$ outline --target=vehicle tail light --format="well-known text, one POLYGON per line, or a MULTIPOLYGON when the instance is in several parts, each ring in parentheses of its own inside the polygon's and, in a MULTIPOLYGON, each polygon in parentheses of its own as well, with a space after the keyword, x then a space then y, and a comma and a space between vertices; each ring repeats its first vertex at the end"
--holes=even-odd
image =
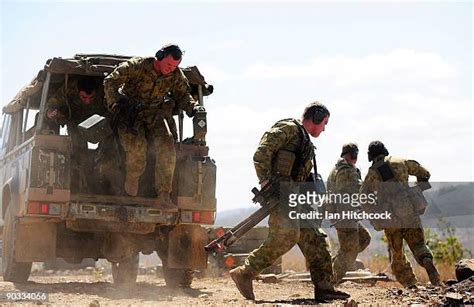
POLYGON ((192 222, 197 223, 213 224, 214 220, 214 212, 212 211, 193 211, 192 218, 192 222))
POLYGON ((38 202, 31 202, 28 204, 28 208, 27 210, 28 214, 39 214, 40 212, 40 203, 38 202))
POLYGON ((48 206, 49 208, 48 204, 44 203, 43 203, 41 204, 40 205, 40 214, 48 214, 49 209, 48 206))
POLYGON ((213 224, 214 222, 215 215, 214 211, 192 211, 182 210, 181 213, 181 221, 185 223, 196 223, 213 224))
POLYGON ((204 223, 209 224, 213 224, 214 220, 214 212, 212 211, 205 211, 201 213, 201 222, 204 223))
POLYGON ((193 216, 192 221, 195 222, 200 222, 201 220, 201 212, 197 211, 198 212, 193 212, 193 216))
POLYGON ((61 211, 61 204, 53 203, 28 202, 27 214, 44 215, 60 215, 61 211))

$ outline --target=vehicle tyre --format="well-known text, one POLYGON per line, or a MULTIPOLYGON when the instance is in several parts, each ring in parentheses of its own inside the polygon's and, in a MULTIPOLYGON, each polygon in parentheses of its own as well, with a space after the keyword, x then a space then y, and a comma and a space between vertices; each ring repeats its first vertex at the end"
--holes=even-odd
POLYGON ((163 271, 165 282, 167 287, 176 288, 190 288, 194 277, 194 271, 190 269, 175 269, 169 268, 165 265, 163 265, 163 271))
POLYGON ((120 262, 115 263, 111 263, 113 280, 114 284, 119 285, 124 285, 135 284, 137 279, 139 262, 139 255, 137 255, 120 262))
POLYGON ((2 263, 3 280, 18 283, 23 283, 27 281, 31 273, 32 262, 18 262, 14 260, 15 249, 18 243, 16 240, 18 220, 14 215, 13 209, 11 205, 9 205, 6 212, 4 221, 3 236, 2 263))

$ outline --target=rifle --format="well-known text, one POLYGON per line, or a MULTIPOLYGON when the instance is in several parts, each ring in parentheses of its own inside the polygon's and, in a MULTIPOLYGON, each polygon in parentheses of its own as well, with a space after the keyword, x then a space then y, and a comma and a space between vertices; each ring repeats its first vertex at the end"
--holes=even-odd
POLYGON ((127 131, 136 135, 138 134, 137 128, 135 124, 137 118, 139 113, 144 109, 144 103, 118 103, 119 112, 115 113, 112 119, 112 126, 114 130, 115 130, 119 123, 122 122, 125 124, 127 131))
MULTIPOLYGON (((143 111, 152 110, 158 114, 164 114, 163 107, 167 102, 171 98, 165 97, 163 103, 159 102, 148 104, 142 102, 134 103, 126 102, 118 103, 119 110, 114 116, 112 120, 112 127, 115 129, 120 122, 124 123, 128 132, 138 135, 138 125, 136 122, 139 114, 143 111)), ((171 132, 169 131, 169 127, 167 127, 168 132, 171 136, 171 132)))
POLYGON ((280 178, 275 179, 271 180, 260 190, 254 187, 251 192, 255 195, 252 199, 252 203, 259 203, 261 207, 237 225, 218 238, 212 241, 204 247, 207 252, 217 252, 225 249, 233 244, 272 212, 279 204, 279 200, 275 196, 279 189, 280 178))

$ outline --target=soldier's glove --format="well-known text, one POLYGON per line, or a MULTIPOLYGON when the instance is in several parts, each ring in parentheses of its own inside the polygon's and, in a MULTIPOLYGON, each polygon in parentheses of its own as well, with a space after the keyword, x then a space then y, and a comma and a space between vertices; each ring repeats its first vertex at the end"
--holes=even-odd
POLYGON ((206 111, 204 107, 205 106, 201 106, 199 105, 194 107, 192 112, 191 113, 190 117, 194 117, 197 113, 206 113, 206 111))
POLYGON ((67 106, 59 106, 57 107, 53 107, 49 108, 46 112, 46 117, 50 120, 56 123, 56 124, 63 125, 67 122, 69 115, 69 110, 67 106))
POLYGON ((136 116, 137 115, 145 109, 145 104, 143 103, 136 103, 131 106, 129 110, 136 116))
POLYGON ((133 106, 129 99, 125 96, 121 96, 119 100, 115 103, 113 104, 112 109, 112 113, 116 114, 122 112, 126 113, 132 109, 133 107, 133 106))

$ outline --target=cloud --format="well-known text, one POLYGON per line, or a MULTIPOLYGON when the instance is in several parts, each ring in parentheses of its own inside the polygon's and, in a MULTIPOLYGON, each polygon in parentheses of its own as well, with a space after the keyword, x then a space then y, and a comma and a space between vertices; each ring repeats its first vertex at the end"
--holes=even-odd
POLYGON ((245 40, 240 38, 232 38, 234 39, 220 40, 216 41, 216 42, 209 46, 210 49, 227 51, 228 50, 233 51, 239 48, 242 48, 245 44, 245 40))
POLYGON ((255 80, 264 79, 287 78, 318 78, 332 81, 340 86, 347 85, 365 84, 382 81, 399 80, 413 81, 418 80, 441 80, 453 78, 456 74, 455 69, 440 56, 431 52, 420 52, 408 49, 397 49, 386 53, 371 54, 361 57, 351 57, 343 55, 329 56, 320 56, 300 65, 275 65, 263 63, 256 63, 246 68, 243 74, 245 78, 249 78, 255 80))
MULTIPOLYGON (((357 57, 343 56, 330 56, 318 57, 305 64, 290 66, 268 63, 255 64, 243 69, 240 73, 232 74, 215 69, 214 76, 223 76, 218 98, 226 100, 209 105, 209 131, 208 138, 212 155, 218 162, 218 189, 219 209, 241 207, 248 204, 251 196, 248 190, 257 183, 252 161, 254 151, 263 132, 279 119, 290 117, 299 117, 307 102, 305 95, 322 95, 331 112, 331 117, 326 130, 318 139, 313 140, 317 147, 318 170, 325 179, 338 158, 343 142, 358 141, 361 154, 358 164, 364 175, 369 166, 365 153, 369 142, 376 139, 384 141, 392 155, 418 160, 430 170, 433 180, 440 181, 472 180, 472 122, 472 97, 465 97, 458 86, 458 69, 443 57, 433 52, 422 52, 404 49, 396 49, 388 52, 357 57), (245 94, 241 94, 235 84, 245 84, 245 94), (242 103, 230 102, 236 100, 242 103)), ((202 66, 208 77, 214 73, 210 67, 202 66)))
POLYGON ((196 65, 199 69, 202 74, 204 75, 206 80, 212 81, 211 83, 221 82, 223 81, 227 81, 233 78, 233 75, 214 65, 205 63, 197 63, 196 65))

